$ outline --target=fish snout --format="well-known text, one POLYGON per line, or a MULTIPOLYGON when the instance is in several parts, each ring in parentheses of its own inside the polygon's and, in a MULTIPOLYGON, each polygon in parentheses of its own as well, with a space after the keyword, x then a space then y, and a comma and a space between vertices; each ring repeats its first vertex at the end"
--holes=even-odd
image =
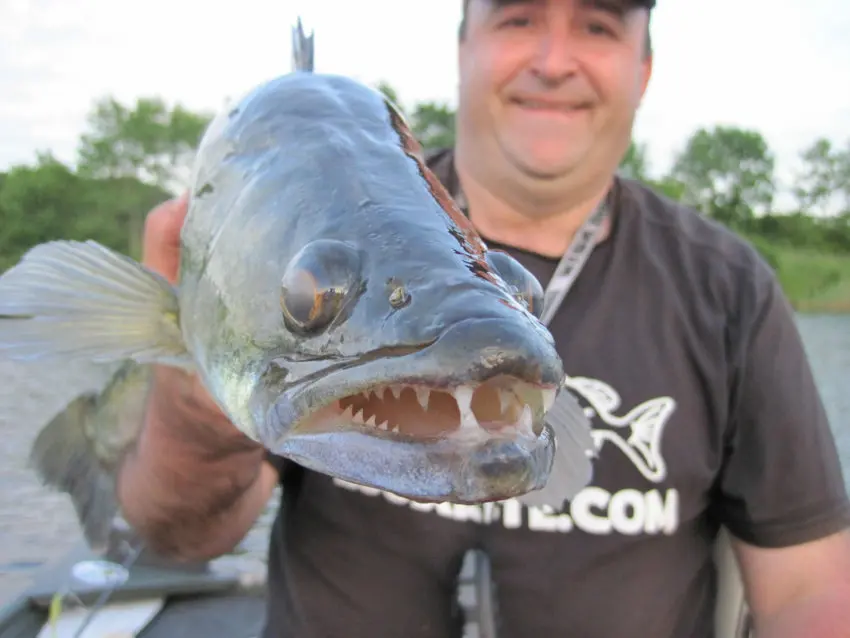
POLYGON ((434 349, 440 351, 437 355, 447 370, 472 368, 472 372, 477 381, 483 381, 498 375, 512 376, 530 383, 549 386, 561 384, 564 374, 563 365, 550 334, 543 327, 517 313, 516 317, 483 318, 465 320, 450 326, 442 333, 434 349))

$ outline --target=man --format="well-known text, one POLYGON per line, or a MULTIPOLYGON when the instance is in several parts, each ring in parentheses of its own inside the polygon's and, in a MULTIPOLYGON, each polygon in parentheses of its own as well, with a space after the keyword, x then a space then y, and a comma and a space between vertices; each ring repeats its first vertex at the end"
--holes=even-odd
MULTIPOLYGON (((769 268, 747 244, 696 214, 614 174, 630 141, 633 119, 652 72, 647 26, 652 2, 560 0, 467 0, 459 47, 460 85, 456 150, 435 154, 430 163, 490 245, 512 253, 546 285, 575 232, 603 200, 609 204, 610 223, 550 326, 569 375, 566 383, 592 415, 599 451, 593 484, 573 499, 567 515, 522 510, 514 503, 482 508, 428 507, 335 483, 330 478, 264 457, 223 419, 194 380, 172 370, 160 370, 147 424, 137 450, 124 467, 119 487, 127 518, 158 547, 189 558, 211 557, 231 548, 251 526, 281 476, 286 488, 270 546, 267 637, 446 637, 460 635, 452 609, 454 582, 464 551, 478 545, 491 555, 498 596, 501 637, 544 636, 690 638, 711 636, 715 584, 710 552, 719 524, 732 530, 759 638, 850 636, 850 546, 846 532, 850 511, 830 430, 789 308, 769 268)), ((173 279, 176 275, 177 240, 185 209, 185 202, 162 206, 149 216, 145 239, 146 263, 173 279)))

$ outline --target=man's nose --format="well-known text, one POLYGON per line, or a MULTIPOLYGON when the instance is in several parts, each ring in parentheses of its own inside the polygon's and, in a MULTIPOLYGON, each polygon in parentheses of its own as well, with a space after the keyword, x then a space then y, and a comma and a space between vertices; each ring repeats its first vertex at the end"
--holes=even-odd
POLYGON ((577 43, 568 26, 559 22, 559 23, 550 24, 540 37, 532 68, 534 73, 542 80, 549 84, 556 84, 566 79, 577 71, 578 66, 577 57, 577 43))

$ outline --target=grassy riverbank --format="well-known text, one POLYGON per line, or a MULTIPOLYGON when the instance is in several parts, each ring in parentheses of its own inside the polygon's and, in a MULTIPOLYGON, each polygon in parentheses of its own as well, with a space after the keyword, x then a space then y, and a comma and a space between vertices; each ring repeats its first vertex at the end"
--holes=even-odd
POLYGON ((755 240, 754 242, 777 272, 785 292, 796 310, 807 313, 850 313, 850 255, 846 254, 822 252, 811 249, 799 249, 755 240))

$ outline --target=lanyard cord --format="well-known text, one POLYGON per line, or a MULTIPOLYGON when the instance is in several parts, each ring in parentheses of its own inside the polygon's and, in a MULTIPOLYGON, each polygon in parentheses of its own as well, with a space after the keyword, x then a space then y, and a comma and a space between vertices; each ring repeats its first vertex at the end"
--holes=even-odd
MULTIPOLYGON (((558 264, 544 292, 544 306, 540 320, 544 325, 548 326, 562 304, 567 294, 573 286, 594 249, 600 232, 610 217, 610 192, 579 229, 558 264)), ((457 183, 457 191, 454 198, 465 215, 469 217, 467 200, 457 183)))
POLYGON ((559 262, 545 291, 544 298, 544 306, 540 320, 547 327, 562 304, 565 297, 574 284, 594 249, 600 232, 609 217, 609 205, 606 197, 600 204, 590 217, 583 223, 559 262))

